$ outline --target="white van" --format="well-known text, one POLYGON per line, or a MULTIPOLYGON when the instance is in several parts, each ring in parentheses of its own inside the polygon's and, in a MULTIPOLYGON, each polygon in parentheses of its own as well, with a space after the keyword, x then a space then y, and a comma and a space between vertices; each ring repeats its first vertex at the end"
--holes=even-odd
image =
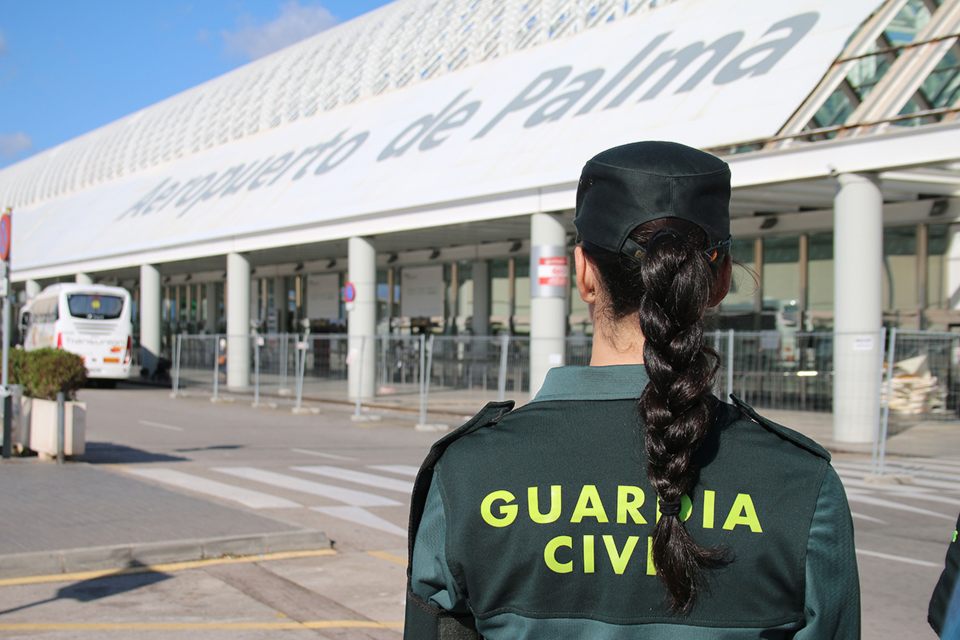
POLYGON ((57 284, 46 288, 20 311, 19 323, 24 349, 28 351, 45 347, 60 348, 77 354, 83 357, 88 377, 94 379, 116 380, 129 378, 132 356, 131 296, 124 288, 101 285, 57 284))

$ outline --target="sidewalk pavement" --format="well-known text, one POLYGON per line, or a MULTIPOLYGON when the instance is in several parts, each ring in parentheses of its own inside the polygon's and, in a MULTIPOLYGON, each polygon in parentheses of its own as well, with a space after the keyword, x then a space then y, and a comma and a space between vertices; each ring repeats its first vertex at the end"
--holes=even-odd
POLYGON ((0 579, 36 575, 111 569, 234 555, 250 555, 284 551, 330 548, 330 540, 320 531, 298 529, 287 524, 170 491, 84 463, 55 465, 29 458, 4 461, 0 467, 0 579))
MULTIPOLYGON (((195 560, 226 555, 246 555, 330 547, 330 540, 320 531, 304 530, 244 511, 176 493, 83 462, 60 466, 38 463, 35 459, 17 459, 0 463, 0 557, 0 578, 118 568, 156 563, 195 560)), ((886 448, 888 456, 930 457, 949 455, 960 456, 960 421, 929 421, 906 427, 893 427, 886 448)), ((813 438, 834 453, 870 454, 874 445, 841 443, 832 440, 832 413, 766 410, 757 408, 761 414, 813 438)), ((446 392, 431 408, 430 421, 444 423, 454 429, 490 399, 483 394, 446 392)), ((411 426, 417 421, 417 396, 394 396, 389 402, 368 404, 370 411, 408 412, 411 426)), ((311 402, 330 402, 314 398, 311 402)))

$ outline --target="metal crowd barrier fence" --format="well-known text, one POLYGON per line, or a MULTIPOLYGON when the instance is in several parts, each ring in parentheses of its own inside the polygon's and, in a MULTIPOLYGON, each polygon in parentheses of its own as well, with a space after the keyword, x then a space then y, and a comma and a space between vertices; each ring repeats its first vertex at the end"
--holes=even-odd
MULTIPOLYGON (((313 335, 275 334, 251 336, 250 389, 226 389, 229 345, 236 338, 223 335, 177 335, 173 345, 173 394, 205 394, 217 399, 242 393, 252 396, 255 403, 301 406, 307 401, 354 401, 358 416, 363 403, 417 412, 423 425, 430 410, 459 417, 472 413, 487 401, 511 398, 523 403, 530 397, 530 338, 522 336, 385 335, 351 339, 345 335, 313 335), (349 366, 353 359, 373 361, 373 381, 354 380, 357 389, 367 389, 367 395, 350 392, 349 366)), ((826 414, 835 411, 834 379, 837 374, 836 345, 849 353, 868 350, 872 355, 860 365, 862 377, 876 375, 879 387, 871 383, 844 395, 844 405, 879 410, 874 460, 881 468, 886 438, 922 421, 957 420, 960 415, 960 334, 893 330, 879 335, 780 331, 751 332, 717 331, 706 334, 707 344, 716 350, 721 360, 714 391, 722 399, 733 393, 758 409, 826 414)), ((593 338, 573 334, 565 339, 565 364, 589 365, 593 338)))

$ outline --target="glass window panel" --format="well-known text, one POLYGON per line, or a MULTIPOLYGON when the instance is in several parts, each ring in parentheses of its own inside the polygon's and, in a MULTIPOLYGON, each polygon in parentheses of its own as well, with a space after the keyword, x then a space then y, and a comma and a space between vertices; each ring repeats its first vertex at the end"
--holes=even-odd
POLYGON ((498 259, 490 261, 491 285, 491 316, 500 322, 506 323, 510 315, 509 274, 508 259, 498 259))
POLYGON ((754 238, 735 238, 731 248, 731 254, 734 264, 730 291, 721 304, 721 311, 738 312, 752 311, 754 294, 757 287, 757 279, 755 271, 754 252, 754 238))
POLYGON ((833 248, 833 232, 809 233, 808 240, 808 277, 807 308, 811 311, 832 311, 834 306, 834 271, 833 248))
POLYGON ((765 310, 779 310, 783 305, 795 304, 800 295, 799 286, 800 282, 799 271, 799 239, 796 235, 786 237, 769 237, 764 239, 762 284, 763 288, 763 305, 765 310))
POLYGON ((837 89, 826 101, 813 117, 814 127, 826 127, 844 123, 849 115, 853 112, 854 106, 845 91, 841 89, 837 89))
POLYGON ((914 40, 919 32, 924 28, 931 18, 931 11, 924 0, 909 0, 892 20, 884 32, 884 36, 891 45, 898 46, 908 44, 914 40))
POLYGON ((529 331, 530 303, 530 298, 529 257, 516 258, 515 312, 515 327, 518 332, 524 333, 529 331))
POLYGON ((946 53, 937 66, 925 80, 920 89, 921 93, 931 107, 936 108, 950 106, 953 102, 960 84, 960 61, 953 48, 946 53))
POLYGON ((916 309, 917 303, 916 287, 917 279, 916 238, 916 226, 908 227, 892 227, 884 229, 884 271, 883 304, 885 310, 909 310, 916 309))
POLYGON ((949 293, 946 289, 947 283, 945 272, 947 263, 946 256, 949 244, 949 225, 944 224, 928 225, 927 289, 927 307, 943 309, 949 307, 949 293))
MULTIPOLYGON (((895 121, 891 124, 898 126, 917 126, 939 122, 943 117, 939 115, 926 115, 913 118, 895 121)), ((899 115, 907 115, 927 110, 929 107, 925 104, 921 104, 919 94, 907 102, 901 111, 899 115)))
POLYGON ((457 303, 458 308, 456 315, 465 323, 473 314, 474 288, 473 284, 472 263, 467 261, 458 262, 459 293, 457 303))
POLYGON ((856 61, 848 74, 846 79, 858 97, 862 101, 873 89, 890 67, 895 54, 884 53, 862 58, 856 61))

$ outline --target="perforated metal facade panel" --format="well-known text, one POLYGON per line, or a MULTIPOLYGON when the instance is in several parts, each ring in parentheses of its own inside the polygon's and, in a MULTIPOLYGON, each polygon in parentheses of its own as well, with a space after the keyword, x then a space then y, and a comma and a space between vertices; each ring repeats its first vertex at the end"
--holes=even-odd
POLYGON ((26 160, 0 172, 0 204, 21 207, 74 192, 271 129, 482 62, 580 32, 604 23, 674 2, 665 0, 401 0, 388 6, 317 35, 26 160))

